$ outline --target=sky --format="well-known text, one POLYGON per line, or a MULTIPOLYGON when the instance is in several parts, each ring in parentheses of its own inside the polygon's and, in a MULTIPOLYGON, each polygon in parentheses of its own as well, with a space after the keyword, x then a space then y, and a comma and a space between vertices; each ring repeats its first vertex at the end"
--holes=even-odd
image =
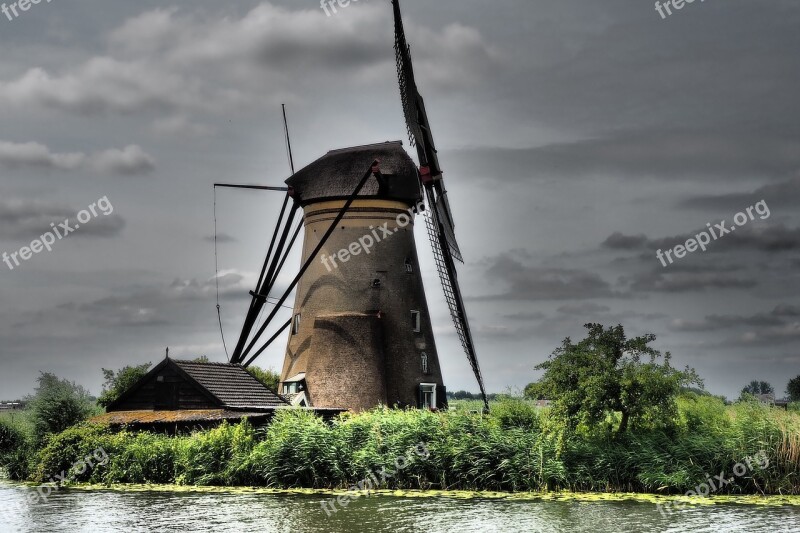
MULTIPOLYGON (((623 324, 629 336, 656 334, 655 348, 672 354, 672 365, 695 367, 710 392, 734 398, 751 379, 770 381, 781 396, 789 379, 800 374, 800 98, 800 7, 795 0, 695 2, 662 19, 650 2, 565 0, 403 0, 406 30, 438 147, 465 262, 459 275, 487 388, 492 392, 517 391, 541 375, 534 369, 566 338, 583 339, 585 323, 623 324), (677 257, 674 248, 710 228, 716 236, 702 249, 677 257)), ((280 105, 287 104, 296 165, 301 168, 331 149, 401 139, 409 149, 395 73, 391 8, 389 0, 360 0, 329 15, 312 0, 153 1, 79 0, 36 4, 16 17, 0 15, 0 253, 13 254, 68 218, 68 234, 17 265, 0 263, 0 401, 32 393, 39 372, 51 372, 100 393, 103 369, 160 361, 166 355, 227 361, 217 322, 215 286, 219 280, 222 321, 229 350, 238 335, 282 199, 273 192, 219 190, 216 197, 219 275, 214 256, 214 181, 280 186, 289 175, 280 105)), ((416 239, 447 389, 478 389, 452 326, 424 231, 416 239)), ((280 369, 286 342, 280 340, 257 361, 260 366, 280 369)), ((293 270, 287 268, 278 283, 288 284, 293 270)))

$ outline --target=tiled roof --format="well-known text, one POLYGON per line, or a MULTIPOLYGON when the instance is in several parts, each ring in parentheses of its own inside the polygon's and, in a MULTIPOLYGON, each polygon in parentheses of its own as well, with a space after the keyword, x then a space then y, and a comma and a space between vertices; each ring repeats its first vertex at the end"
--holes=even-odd
POLYGON ((288 404, 283 398, 268 389, 242 367, 238 365, 221 363, 203 363, 173 360, 176 365, 222 402, 225 407, 236 409, 258 409, 280 407, 288 404))
POLYGON ((373 161, 379 159, 381 172, 387 180, 387 188, 379 193, 379 184, 375 178, 368 180, 358 197, 376 197, 403 201, 411 205, 416 204, 422 196, 418 171, 414 162, 404 149, 401 141, 395 141, 336 150, 332 150, 322 157, 300 170, 285 182, 294 189, 294 198, 304 205, 315 200, 347 198, 351 195, 373 161))
POLYGON ((271 413, 234 411, 219 409, 210 409, 208 410, 172 410, 152 411, 148 410, 112 412, 90 418, 89 423, 105 425, 154 424, 165 424, 187 422, 234 420, 238 420, 245 417, 253 419, 269 416, 271 413))

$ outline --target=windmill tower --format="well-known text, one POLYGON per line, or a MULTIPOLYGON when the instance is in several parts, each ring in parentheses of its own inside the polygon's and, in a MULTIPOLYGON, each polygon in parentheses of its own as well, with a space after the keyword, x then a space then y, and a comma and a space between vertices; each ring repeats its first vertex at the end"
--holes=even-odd
POLYGON ((446 397, 415 246, 414 229, 424 219, 444 293, 459 338, 474 372, 487 408, 485 391, 458 282, 455 261, 463 261, 455 236, 453 219, 424 102, 417 89, 398 0, 393 0, 398 73, 404 112, 412 145, 416 146, 419 166, 408 156, 400 141, 333 150, 287 179, 288 188, 254 187, 286 191, 279 219, 231 362, 248 366, 288 328, 290 333, 281 375, 282 392, 292 398, 295 405, 363 410, 379 405, 428 408, 446 407, 446 397), (272 297, 276 279, 301 231, 304 230, 301 269, 280 297, 272 297), (296 288, 293 316, 256 350, 258 343, 285 301, 296 288), (273 307, 263 324, 253 332, 266 305, 273 307))

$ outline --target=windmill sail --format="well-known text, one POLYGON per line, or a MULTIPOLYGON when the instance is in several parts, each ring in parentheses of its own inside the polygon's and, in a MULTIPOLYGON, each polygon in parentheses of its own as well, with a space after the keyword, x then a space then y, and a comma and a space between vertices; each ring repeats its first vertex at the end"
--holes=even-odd
POLYGON ((479 385, 482 397, 487 411, 488 405, 484 385, 457 277, 455 261, 463 261, 455 235, 455 227, 442 177, 442 173, 423 99, 417 89, 409 46, 406 39, 398 0, 393 0, 395 23, 395 43, 398 76, 403 107, 411 143, 416 146, 422 171, 422 177, 430 210, 426 214, 426 220, 435 260, 447 303, 458 335, 479 385))

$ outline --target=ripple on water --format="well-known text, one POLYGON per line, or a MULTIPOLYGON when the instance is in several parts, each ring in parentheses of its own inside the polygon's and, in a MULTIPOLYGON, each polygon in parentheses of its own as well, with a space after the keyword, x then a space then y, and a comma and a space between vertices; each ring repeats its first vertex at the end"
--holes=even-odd
POLYGON ((16 485, 0 485, 0 531, 18 532, 67 531, 90 532, 191 532, 195 531, 316 533, 321 532, 409 532, 426 531, 447 533, 490 532, 655 532, 719 532, 738 531, 775 533, 800 531, 800 507, 791 506, 775 507, 729 504, 691 507, 663 518, 653 503, 629 501, 524 501, 495 499, 419 498, 380 496, 360 498, 328 517, 321 506, 332 497, 324 495, 206 492, 142 492, 63 490, 52 495, 47 502, 29 504, 26 499, 33 489, 16 485))

